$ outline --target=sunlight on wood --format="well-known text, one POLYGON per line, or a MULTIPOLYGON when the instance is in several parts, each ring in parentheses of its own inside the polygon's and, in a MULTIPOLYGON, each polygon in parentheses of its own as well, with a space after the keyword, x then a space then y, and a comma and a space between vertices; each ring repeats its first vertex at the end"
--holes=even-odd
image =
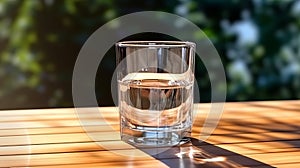
MULTIPOLYGON (((0 167, 28 166, 57 167, 119 167, 123 166, 146 167, 167 167, 162 161, 158 160, 146 153, 120 140, 119 129, 119 116, 117 107, 103 107, 99 108, 82 108, 79 115, 73 108, 48 109, 16 110, 0 111, 0 167), (83 127, 82 128, 82 124, 87 124, 83 127)), ((229 103, 225 104, 224 112, 221 120, 211 136, 206 141, 217 146, 257 160, 270 165, 282 167, 300 167, 300 117, 300 101, 268 101, 266 102, 245 102, 229 103)), ((199 137, 208 135, 210 123, 203 130, 203 125, 212 104, 196 104, 194 108, 197 113, 194 122, 192 133, 193 137, 199 139, 199 137)), ((228 157, 218 155, 209 159, 201 159, 202 162, 224 162, 228 157)), ((195 157, 192 149, 183 153, 174 154, 173 158, 165 159, 178 159, 189 156, 195 157)))

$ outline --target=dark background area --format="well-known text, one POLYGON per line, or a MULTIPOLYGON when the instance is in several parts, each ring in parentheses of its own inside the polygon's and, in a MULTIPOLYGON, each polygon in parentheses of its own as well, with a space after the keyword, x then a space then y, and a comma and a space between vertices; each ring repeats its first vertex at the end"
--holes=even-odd
MULTIPOLYGON (((286 99, 300 99, 300 1, 254 0, 237 1, 233 0, 173 0, 159 1, 145 0, 141 1, 93 0, 88 1, 80 0, 22 0, 18 1, 2 0, 0 4, 0 109, 37 108, 60 107, 69 107, 73 106, 71 89, 73 68, 80 49, 89 36, 105 23, 120 16, 134 12, 149 10, 169 12, 186 18, 199 26, 214 44, 225 66, 227 81, 227 101, 273 100, 286 99)), ((113 106, 110 90, 111 77, 115 67, 115 60, 114 47, 107 52, 99 67, 96 82, 96 89, 97 97, 101 106, 113 106)), ((200 90, 201 102, 210 102, 210 83, 207 76, 206 70, 201 61, 197 59, 195 74, 200 90)), ((123 40, 173 40, 175 39, 166 35, 151 33, 143 33, 128 37, 123 40)))

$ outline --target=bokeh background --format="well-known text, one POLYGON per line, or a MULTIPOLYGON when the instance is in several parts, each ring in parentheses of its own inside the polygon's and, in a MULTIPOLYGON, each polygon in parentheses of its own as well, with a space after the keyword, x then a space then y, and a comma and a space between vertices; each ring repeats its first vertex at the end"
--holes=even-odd
MULTIPOLYGON (((162 1, 156 0, 72 0, 0 0, 0 109, 38 108, 59 107, 72 107, 72 72, 79 50, 90 35, 99 27, 110 20, 129 13, 147 10, 165 11, 179 15, 188 19, 198 25, 212 41, 220 55, 226 70, 227 84, 227 101, 275 100, 292 99, 300 99, 300 0, 191 0, 166 0, 162 1)), ((100 106, 114 105, 110 93, 111 76, 115 68, 115 56, 112 48, 106 55, 99 66, 98 75, 96 82, 96 91, 100 106)), ((196 77, 200 88, 201 102, 210 102, 210 85, 205 68, 201 63, 201 59, 196 62, 196 77)), ((128 37, 127 40, 172 40, 172 38, 165 35, 144 33, 128 37)))

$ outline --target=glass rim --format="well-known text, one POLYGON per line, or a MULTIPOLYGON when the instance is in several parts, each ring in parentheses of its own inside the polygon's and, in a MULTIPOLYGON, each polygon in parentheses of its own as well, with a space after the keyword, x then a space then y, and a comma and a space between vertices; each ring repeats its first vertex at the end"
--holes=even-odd
POLYGON ((117 42, 115 45, 118 47, 151 47, 164 48, 168 48, 185 47, 195 47, 196 45, 195 43, 187 41, 120 41, 122 42, 117 42))

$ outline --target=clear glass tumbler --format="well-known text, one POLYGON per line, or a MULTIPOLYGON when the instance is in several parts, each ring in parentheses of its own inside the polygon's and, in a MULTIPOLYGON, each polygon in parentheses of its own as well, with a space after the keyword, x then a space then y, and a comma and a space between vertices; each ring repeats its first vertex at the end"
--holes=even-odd
POLYGON ((190 136, 192 122, 194 70, 195 48, 195 44, 191 42, 171 41, 127 41, 125 42, 120 42, 116 44, 117 71, 118 89, 118 96, 120 119, 120 129, 121 139, 126 142, 138 146, 172 146, 178 144, 183 137, 190 136))

